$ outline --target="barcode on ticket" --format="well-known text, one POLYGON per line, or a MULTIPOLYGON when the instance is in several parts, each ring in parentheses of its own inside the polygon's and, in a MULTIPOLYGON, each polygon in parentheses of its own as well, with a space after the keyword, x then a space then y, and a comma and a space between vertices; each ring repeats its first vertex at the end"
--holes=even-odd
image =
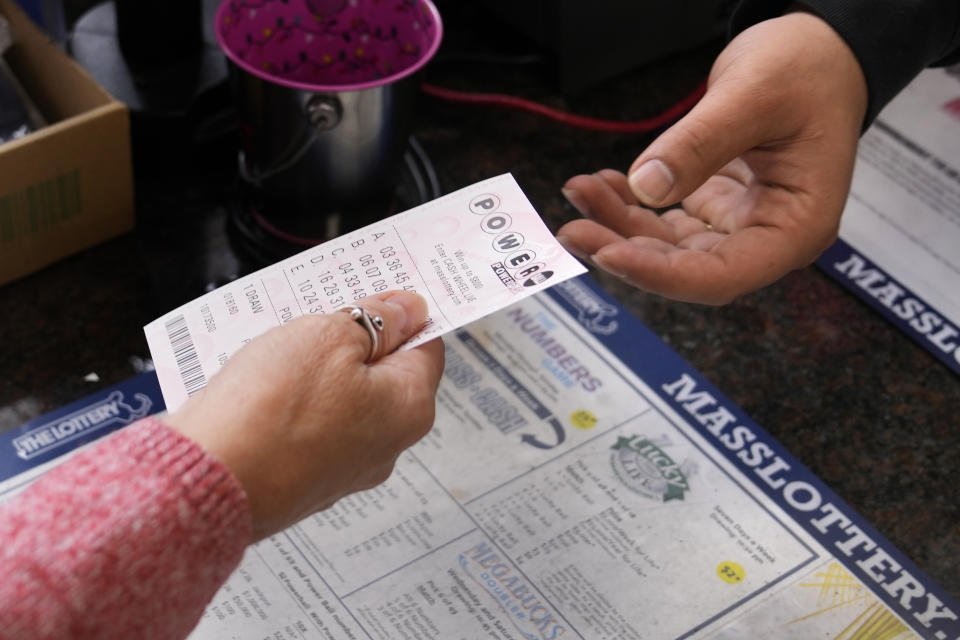
POLYGON ((207 380, 203 371, 184 315, 180 314, 165 322, 166 331, 182 381, 185 387, 187 394, 191 396, 202 389, 207 385, 207 380))

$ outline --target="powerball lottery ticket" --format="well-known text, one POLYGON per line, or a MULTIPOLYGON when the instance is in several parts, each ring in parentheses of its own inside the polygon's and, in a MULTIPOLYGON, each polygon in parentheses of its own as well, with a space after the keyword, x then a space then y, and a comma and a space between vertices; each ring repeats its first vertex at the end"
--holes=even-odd
POLYGON ((362 301, 366 296, 389 290, 406 290, 421 294, 429 304, 429 318, 423 330, 403 347, 409 348, 452 331, 551 286, 585 272, 585 268, 558 244, 510 173, 478 183, 314 247, 216 289, 168 313, 147 325, 144 329, 168 411, 175 411, 189 396, 201 390, 237 349, 268 329, 285 324, 304 314, 325 314, 362 301))

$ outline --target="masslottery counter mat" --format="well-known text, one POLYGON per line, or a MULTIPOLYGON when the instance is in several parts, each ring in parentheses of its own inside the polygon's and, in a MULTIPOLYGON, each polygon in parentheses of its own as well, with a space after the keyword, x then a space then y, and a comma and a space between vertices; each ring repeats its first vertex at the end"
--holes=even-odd
MULTIPOLYGON (((720 392, 585 276, 567 281, 446 335, 447 364, 437 401, 437 420, 431 433, 401 457, 391 478, 378 488, 354 495, 249 549, 241 565, 210 603, 193 638, 749 638, 958 638, 957 603, 720 392)), ((65 453, 161 405, 152 391, 111 389, 3 435, 0 444, 0 496, 6 498, 65 453)))

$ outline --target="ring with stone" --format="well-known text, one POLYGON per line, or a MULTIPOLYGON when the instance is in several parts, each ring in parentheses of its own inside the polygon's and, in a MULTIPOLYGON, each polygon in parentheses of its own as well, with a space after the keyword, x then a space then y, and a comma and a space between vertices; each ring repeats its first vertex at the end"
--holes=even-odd
POLYGON ((362 307, 357 305, 347 305, 339 310, 349 313, 351 319, 355 321, 367 331, 371 341, 371 346, 365 362, 369 363, 379 358, 382 343, 380 339, 380 334, 383 330, 384 324, 382 317, 372 315, 362 307))

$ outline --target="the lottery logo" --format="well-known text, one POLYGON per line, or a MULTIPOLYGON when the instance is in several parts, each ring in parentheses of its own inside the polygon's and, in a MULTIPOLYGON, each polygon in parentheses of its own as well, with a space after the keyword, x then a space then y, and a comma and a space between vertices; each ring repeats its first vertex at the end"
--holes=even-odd
POLYGON ((127 401, 122 391, 115 390, 106 397, 64 416, 60 416, 35 428, 15 438, 13 442, 18 457, 26 461, 38 455, 46 453, 71 441, 95 431, 129 424, 147 415, 153 404, 149 396, 136 392, 133 397, 139 405, 134 406, 127 401))

